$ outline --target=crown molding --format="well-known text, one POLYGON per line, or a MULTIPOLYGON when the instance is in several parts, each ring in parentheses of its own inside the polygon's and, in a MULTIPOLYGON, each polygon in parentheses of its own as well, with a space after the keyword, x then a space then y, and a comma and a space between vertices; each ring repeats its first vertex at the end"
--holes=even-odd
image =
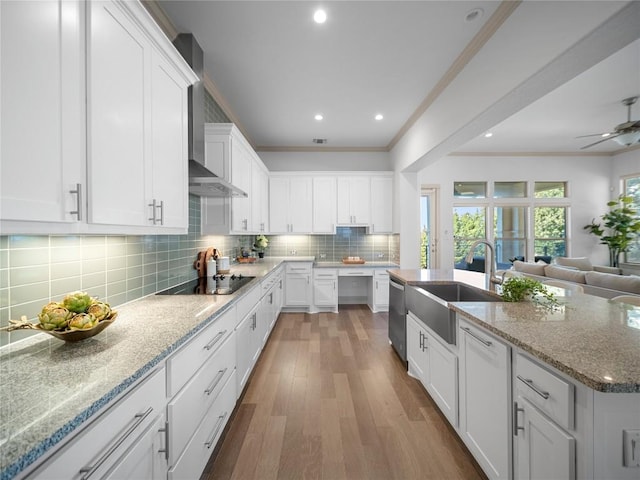
POLYGON ((511 152, 451 152, 446 156, 473 157, 609 157, 614 156, 617 152, 555 152, 551 151, 547 152, 521 152, 513 151, 511 152))
POLYGON ((258 152, 335 152, 388 152, 389 150, 385 147, 333 147, 299 146, 257 146, 253 148, 258 152))
POLYGON ((475 36, 464 49, 414 112, 396 134, 387 146, 388 151, 393 149, 400 140, 451 83, 481 49, 513 12, 522 2, 522 0, 503 0, 500 5, 475 36))

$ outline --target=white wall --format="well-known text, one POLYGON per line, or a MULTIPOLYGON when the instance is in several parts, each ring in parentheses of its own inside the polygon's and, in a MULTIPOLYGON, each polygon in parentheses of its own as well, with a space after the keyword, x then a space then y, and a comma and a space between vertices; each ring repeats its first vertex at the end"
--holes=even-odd
MULTIPOLYGON (((418 184, 440 185, 439 233, 440 268, 451 268, 453 264, 453 237, 452 233, 453 181, 568 181, 569 222, 568 229, 570 241, 569 256, 587 256, 596 264, 608 265, 608 255, 606 247, 598 245, 596 237, 585 232, 582 227, 606 211, 606 203, 614 195, 611 190, 612 157, 481 157, 456 157, 451 156, 443 158, 422 170, 419 175, 418 184)), ((401 258, 405 257, 405 251, 401 250, 401 258)))
POLYGON ((388 152, 257 152, 269 171, 389 171, 393 170, 388 152))
POLYGON ((617 155, 613 158, 611 178, 611 185, 613 189, 612 199, 621 193, 621 183, 620 179, 625 176, 640 175, 640 149, 636 149, 622 154, 617 155))

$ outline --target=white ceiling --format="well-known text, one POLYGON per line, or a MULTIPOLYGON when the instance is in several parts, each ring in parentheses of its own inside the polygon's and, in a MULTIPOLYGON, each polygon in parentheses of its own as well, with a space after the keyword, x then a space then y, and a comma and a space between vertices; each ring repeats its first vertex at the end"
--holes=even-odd
MULTIPOLYGON (((193 33, 205 51, 205 69, 255 147, 280 148, 313 147, 312 138, 328 138, 327 146, 334 148, 386 148, 499 6, 497 1, 169 1, 159 0, 159 4, 178 31, 193 33), (312 21, 313 10, 322 3, 329 18, 322 26, 312 21), (481 8, 485 13, 473 23, 464 18, 473 8, 481 8), (316 112, 325 115, 322 123, 313 119, 316 112), (372 117, 381 112, 385 118, 378 122, 372 117)), ((579 135, 603 132, 626 120, 626 108, 619 103, 622 98, 640 94, 640 39, 492 128, 493 138, 480 137, 453 150, 461 152, 580 152, 580 147, 597 139, 574 139, 579 135)), ((611 152, 623 148, 612 140, 588 150, 598 152, 611 152)), ((640 118, 640 103, 632 108, 633 118, 640 118)), ((546 8, 553 8, 553 2, 545 2, 546 8)))

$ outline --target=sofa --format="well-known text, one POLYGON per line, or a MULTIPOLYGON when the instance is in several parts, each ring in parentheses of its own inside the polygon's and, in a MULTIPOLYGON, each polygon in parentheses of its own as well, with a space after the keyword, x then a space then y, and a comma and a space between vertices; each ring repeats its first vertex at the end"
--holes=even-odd
POLYGON ((582 259, 578 262, 582 268, 572 265, 562 265, 559 260, 559 256, 557 263, 550 265, 542 262, 534 263, 528 263, 517 260, 513 262, 512 270, 520 274, 531 277, 543 282, 547 279, 554 279, 579 284, 583 287, 584 293, 607 298, 611 298, 621 295, 629 294, 640 295, 640 277, 631 275, 627 276, 616 272, 621 271, 614 267, 599 267, 593 266, 589 269, 590 262, 586 259, 582 259))

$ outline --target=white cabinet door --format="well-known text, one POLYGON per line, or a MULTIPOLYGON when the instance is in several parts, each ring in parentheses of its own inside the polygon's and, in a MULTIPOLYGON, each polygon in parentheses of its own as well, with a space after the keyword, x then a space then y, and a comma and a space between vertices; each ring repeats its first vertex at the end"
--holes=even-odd
POLYGON ((313 177, 313 233, 335 234, 337 219, 337 179, 334 177, 313 177))
POLYGON ((151 204, 155 211, 150 212, 153 225, 188 229, 188 184, 187 161, 188 154, 187 137, 188 118, 187 87, 179 72, 154 50, 152 72, 152 112, 151 133, 153 170, 152 174, 153 182, 152 194, 147 196, 147 204, 151 204))
POLYGON ((269 223, 268 214, 269 216, 269 183, 268 172, 260 165, 254 162, 252 170, 251 205, 252 230, 255 233, 265 233, 269 231, 268 227, 269 223))
POLYGON ((135 479, 166 480, 167 472, 166 448, 167 450, 165 415, 160 415, 157 419, 126 452, 115 465, 103 478, 107 480, 135 479))
POLYGON ((371 210, 370 199, 370 177, 338 177, 337 193, 338 223, 344 225, 368 225, 370 222, 370 214, 371 210))
POLYGON ((456 355, 446 348, 442 343, 429 333, 425 332, 427 339, 429 362, 429 370, 426 387, 434 400, 453 426, 457 428, 458 422, 458 368, 456 355))
POLYGON ((427 339, 423 329, 418 320, 415 319, 412 314, 408 314, 406 320, 407 325, 406 330, 407 351, 408 373, 419 380, 425 385, 428 383, 429 361, 427 339))
POLYGON ((393 228, 392 221, 393 191, 393 177, 371 177, 371 220, 370 233, 376 234, 387 233, 391 233, 393 228))
POLYGON ((331 307, 337 307, 338 301, 337 282, 338 280, 336 275, 332 278, 328 277, 325 278, 316 276, 314 279, 314 303, 316 306, 331 307))
MULTIPOLYGON (((1 84, 0 196, 0 219, 35 222, 77 222, 79 215, 69 213, 78 210, 78 202, 84 211, 86 199, 83 195, 85 189, 84 80, 83 19, 82 2, 68 1, 50 1, 46 2, 0 2, 1 84), (81 199, 73 192, 81 184, 81 199)), ((2 225, 3 234, 12 233, 11 229, 2 225)))
POLYGON ((518 396, 516 413, 518 418, 516 427, 518 432, 515 443, 517 454, 516 478, 523 480, 546 479, 559 479, 568 480, 575 479, 575 439, 542 414, 530 403, 525 398, 518 396))
POLYGON ((310 274, 292 274, 288 273, 286 277, 285 288, 285 306, 290 307, 308 307, 310 304, 310 274))
POLYGON ((256 355, 257 344, 256 340, 257 336, 258 305, 236 326, 236 339, 237 343, 236 356, 237 386, 237 396, 240 396, 249 377, 253 368, 256 355))
POLYGON ((460 361, 460 431, 463 439, 476 459, 490 478, 501 479, 509 478, 511 433, 509 428, 510 356, 510 351, 508 347, 491 336, 461 320, 459 331, 460 361))
POLYGON ((145 134, 145 111, 149 111, 149 93, 150 83, 146 75, 150 70, 149 42, 146 38, 117 5, 110 2, 97 1, 86 4, 90 10, 88 38, 88 173, 89 219, 90 223, 139 226, 148 224, 150 216, 145 190, 145 180, 150 173, 150 165, 145 161, 151 157, 145 154, 147 136, 145 134))
POLYGON ((373 293, 374 297, 374 305, 378 307, 384 307, 389 305, 389 275, 384 271, 380 272, 376 271, 373 279, 374 283, 373 287, 374 287, 373 293))
POLYGON ((245 147, 239 140, 232 138, 232 163, 231 168, 233 185, 248 193, 248 198, 237 198, 235 197, 231 199, 231 227, 233 232, 241 233, 250 232, 251 224, 251 199, 252 195, 251 188, 252 157, 245 147))
POLYGON ((288 202, 289 204, 289 179, 282 177, 271 177, 269 181, 269 224, 270 232, 275 234, 282 233, 289 233, 288 202))
POLYGON ((295 177, 290 179, 289 196, 289 216, 291 227, 290 233, 308 233, 312 232, 312 181, 310 177, 295 177))

